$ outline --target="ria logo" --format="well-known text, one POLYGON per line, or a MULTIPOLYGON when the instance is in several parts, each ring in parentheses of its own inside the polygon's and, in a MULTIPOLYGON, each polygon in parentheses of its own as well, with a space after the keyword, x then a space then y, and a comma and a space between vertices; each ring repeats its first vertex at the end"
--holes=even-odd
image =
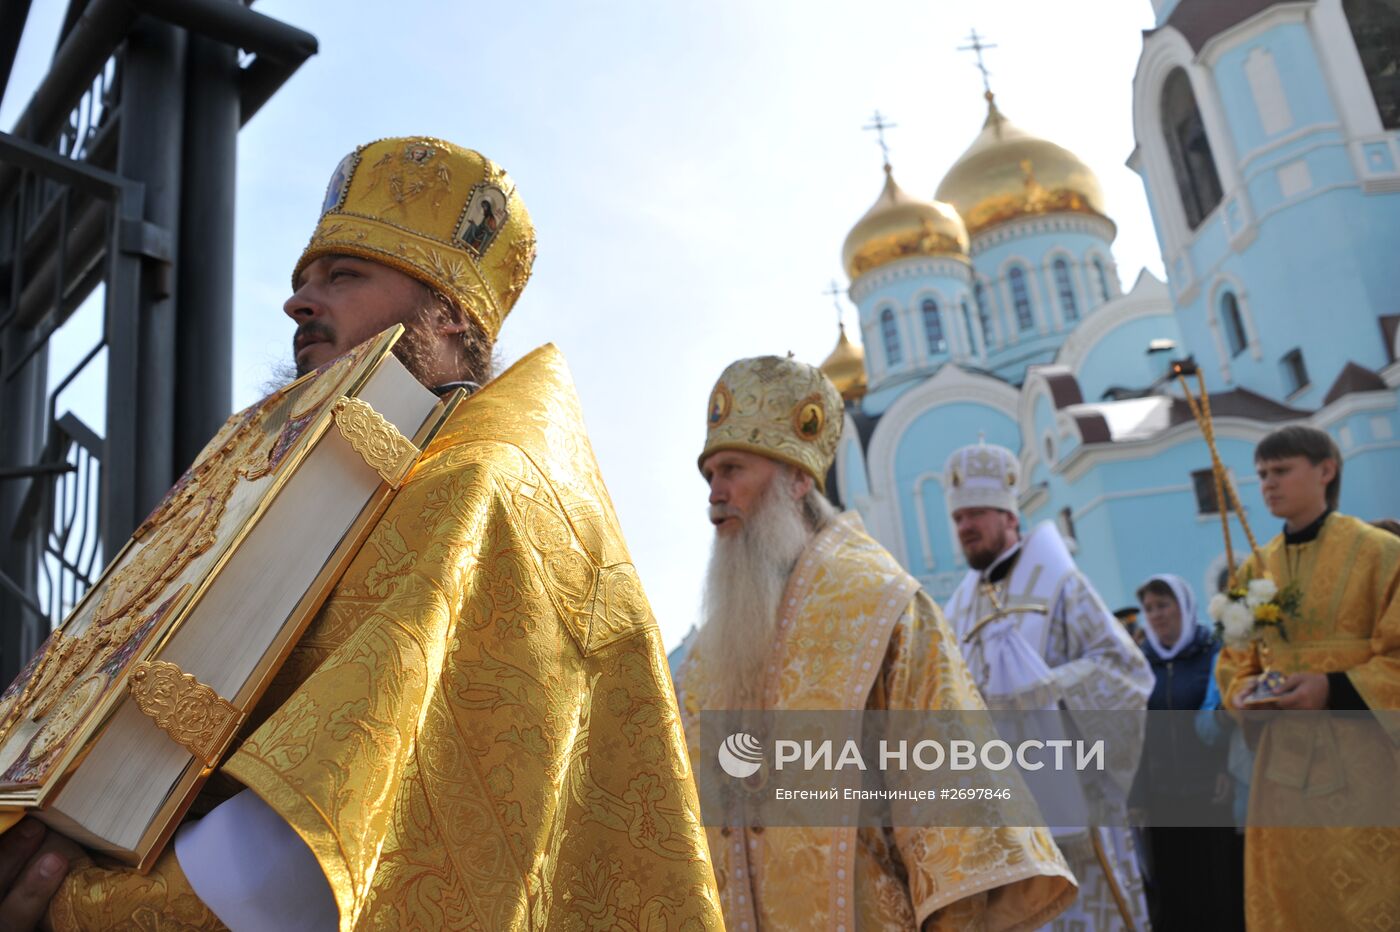
POLYGON ((762 763, 762 744, 750 734, 740 732, 730 735, 721 745, 718 752, 719 764, 726 774, 737 779, 745 779, 758 771, 762 763))

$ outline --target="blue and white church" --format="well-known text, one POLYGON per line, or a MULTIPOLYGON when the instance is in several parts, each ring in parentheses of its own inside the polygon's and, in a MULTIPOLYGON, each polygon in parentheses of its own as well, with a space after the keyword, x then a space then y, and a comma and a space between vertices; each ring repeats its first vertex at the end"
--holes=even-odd
MULTIPOLYGON (((1167 365, 1172 358, 1194 357, 1209 389, 1219 449, 1261 543, 1280 529, 1260 501, 1251 452, 1263 435, 1284 424, 1303 423, 1329 431, 1344 455, 1342 510, 1367 519, 1400 515, 1400 50, 1400 11, 1384 0, 1154 0, 1158 25, 1146 34, 1134 85, 1134 148, 1127 163, 1144 181, 1168 281, 1142 271, 1124 291, 1112 249, 1116 231, 1094 171, 1070 151, 1021 130, 988 90, 986 122, 929 200, 903 190, 887 164, 882 191, 846 237, 841 257, 859 318, 861 346, 842 333, 823 367, 846 398, 846 427, 829 487, 941 602, 966 572, 945 505, 943 468, 951 452, 982 437, 1020 454, 1023 526, 1053 520, 1111 608, 1131 605, 1138 585, 1155 572, 1178 572, 1202 593, 1212 592, 1226 562, 1207 446, 1167 365)), ((1233 520, 1237 552, 1246 543, 1233 520)))

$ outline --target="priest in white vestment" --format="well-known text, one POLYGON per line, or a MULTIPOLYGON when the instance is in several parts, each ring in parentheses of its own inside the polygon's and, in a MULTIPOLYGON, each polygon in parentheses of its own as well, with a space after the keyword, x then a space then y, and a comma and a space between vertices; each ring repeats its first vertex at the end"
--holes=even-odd
MULTIPOLYGON (((1108 722, 1082 714, 1110 710, 1144 711, 1154 680, 1149 663, 1077 567, 1056 527, 1046 521, 1022 539, 1019 512, 1020 471, 1018 457, 1003 447, 981 443, 955 451, 944 468, 944 490, 969 571, 944 609, 987 706, 994 710, 1063 710, 1100 733, 1108 722)), ((1056 839, 1080 883, 1079 899, 1047 929, 1142 930, 1149 928, 1141 872, 1125 817, 1103 820, 1121 827, 1083 826, 1054 829, 1056 839)), ((1109 778, 1124 797, 1130 785, 1142 740, 1141 722, 1115 718, 1112 723, 1122 730, 1110 743, 1109 778)))

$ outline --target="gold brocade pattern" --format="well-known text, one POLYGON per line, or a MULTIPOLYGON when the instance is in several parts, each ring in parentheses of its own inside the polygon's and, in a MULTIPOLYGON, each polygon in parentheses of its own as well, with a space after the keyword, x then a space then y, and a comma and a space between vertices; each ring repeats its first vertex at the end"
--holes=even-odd
MULTIPOLYGON (((1074 880, 1047 831, 1040 829, 777 827, 709 830, 712 855, 729 928, 802 930, 863 929, 1029 929, 1048 921, 1074 899, 1074 880)), ((805 550, 788 582, 765 704, 766 709, 980 709, 984 707, 940 610, 882 547, 866 534, 857 516, 849 513, 830 523, 805 550)), ((688 731, 696 738, 707 691, 703 658, 691 655, 680 669, 682 712, 688 731)))
POLYGON ((500 167, 479 153, 430 136, 375 140, 345 157, 333 172, 317 228, 293 271, 293 289, 306 265, 325 254, 347 254, 388 265, 442 292, 470 315, 493 341, 529 279, 536 253, 535 231, 514 183, 500 167))
POLYGON ((562 356, 550 346, 537 351, 458 407, 390 506, 252 717, 255 729, 223 770, 257 792, 305 839, 329 879, 345 930, 377 928, 702 930, 720 927, 717 898, 661 641, 601 480, 562 356))
MULTIPOLYGON (((104 575, 0 697, 0 753, 6 760, 0 779, 7 789, 32 789, 56 779, 69 764, 73 742, 125 691, 128 666, 182 616, 198 589, 194 580, 208 573, 230 544, 229 537, 251 520, 269 488, 250 492, 246 486, 275 472, 315 425, 328 400, 346 390, 352 373, 376 355, 386 354, 401 328, 397 326, 282 388, 229 419, 133 534, 132 544, 120 551, 104 575)), ((215 760, 225 748, 209 748, 215 760)))
POLYGON ((172 847, 159 858, 149 874, 145 875, 124 867, 108 868, 89 862, 74 866, 50 905, 45 924, 56 932, 200 932, 227 929, 196 895, 182 871, 172 847))
POLYGON ((738 360, 726 367, 712 391, 706 417, 707 430, 704 447, 698 461, 700 467, 711 454, 724 450, 742 450, 785 462, 809 474, 822 490, 843 426, 844 411, 840 394, 820 369, 786 357, 764 356, 738 360))
POLYGON ((128 688, 139 709, 179 744, 211 768, 217 764, 243 717, 239 709, 191 675, 183 673, 177 665, 163 661, 142 661, 134 666, 128 681, 128 688))
MULTIPOLYGON (((1345 672, 1370 709, 1400 710, 1400 540, 1353 517, 1333 513, 1314 542, 1287 547, 1280 534, 1259 553, 1280 588, 1297 581, 1303 594, 1297 617, 1286 618, 1287 640, 1280 639, 1273 628, 1266 630, 1272 666, 1284 672, 1345 672)), ((1249 827, 1246 831, 1246 919, 1251 932, 1315 929, 1393 929, 1400 925, 1400 830, 1392 828, 1306 828, 1249 827)), ((1292 797, 1308 791, 1273 780, 1275 725, 1260 739, 1251 791, 1251 805, 1288 806, 1292 797)), ((1223 697, 1233 696, 1260 667, 1253 649, 1223 648, 1217 674, 1223 697)), ((1318 754, 1309 767, 1334 766, 1366 772, 1393 772, 1400 761, 1337 761, 1318 754)), ((1246 572, 1258 573, 1253 559, 1246 563, 1246 572)), ((1352 747, 1376 744, 1358 741, 1352 747)))
POLYGON ((343 396, 336 400, 332 410, 338 430, 355 452, 392 488, 398 488, 418 457, 420 450, 369 404, 357 398, 343 396))

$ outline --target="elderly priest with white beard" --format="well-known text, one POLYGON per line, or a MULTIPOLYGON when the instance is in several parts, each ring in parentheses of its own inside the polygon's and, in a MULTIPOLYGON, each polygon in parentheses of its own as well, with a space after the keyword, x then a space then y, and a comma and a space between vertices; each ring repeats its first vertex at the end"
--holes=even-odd
MULTIPOLYGON (((939 607, 865 530, 855 513, 838 514, 822 492, 841 431, 843 410, 837 390, 818 369, 790 359, 769 356, 737 361, 726 369, 711 393, 701 471, 710 488, 710 516, 717 531, 705 588, 703 621, 678 663, 676 681, 693 761, 698 759, 701 710, 943 710, 984 708, 939 607)), ((1024 828, 753 827, 707 829, 726 925, 730 930, 881 930, 1028 929, 1052 919, 1075 898, 1075 882, 1046 829, 1024 828)))

